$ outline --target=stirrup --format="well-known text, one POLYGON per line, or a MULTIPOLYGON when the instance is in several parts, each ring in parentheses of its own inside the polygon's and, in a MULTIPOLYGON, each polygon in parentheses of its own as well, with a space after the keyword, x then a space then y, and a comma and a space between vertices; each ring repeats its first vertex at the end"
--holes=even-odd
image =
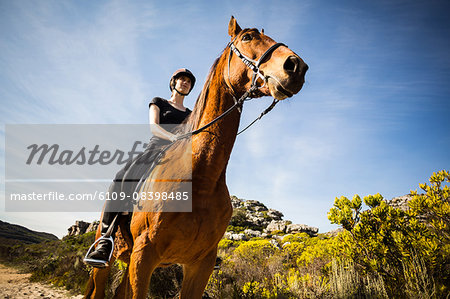
POLYGON ((98 268, 105 268, 109 266, 109 262, 111 259, 114 249, 114 241, 112 237, 110 236, 102 236, 96 240, 90 247, 87 252, 84 259, 83 258, 83 262, 91 266, 98 268), (107 261, 103 260, 95 259, 88 258, 89 254, 95 249, 95 245, 101 240, 105 240, 111 242, 112 248, 109 257, 107 261))

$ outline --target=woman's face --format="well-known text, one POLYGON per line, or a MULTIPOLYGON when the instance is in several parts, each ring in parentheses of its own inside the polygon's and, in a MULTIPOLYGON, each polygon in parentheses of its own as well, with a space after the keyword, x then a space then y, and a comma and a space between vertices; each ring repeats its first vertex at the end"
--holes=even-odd
POLYGON ((185 94, 189 93, 191 86, 191 81, 189 77, 185 76, 179 76, 175 81, 175 88, 180 92, 184 94, 185 94))

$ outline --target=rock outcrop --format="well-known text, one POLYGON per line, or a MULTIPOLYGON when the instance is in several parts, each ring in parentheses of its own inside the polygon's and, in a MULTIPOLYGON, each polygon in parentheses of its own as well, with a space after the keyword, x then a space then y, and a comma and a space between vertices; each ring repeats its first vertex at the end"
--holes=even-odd
POLYGON ((403 196, 395 197, 388 201, 387 202, 391 207, 399 209, 405 211, 409 209, 408 203, 412 198, 412 196, 410 195, 405 195, 403 196))
POLYGON ((292 224, 291 221, 281 220, 274 220, 265 228, 265 232, 270 233, 287 233, 285 234, 293 233, 291 234, 304 232, 311 236, 316 236, 318 232, 318 228, 309 226, 304 224, 292 224))
POLYGON ((287 226, 291 224, 291 222, 286 220, 274 220, 269 223, 269 224, 265 229, 265 231, 272 233, 273 232, 277 232, 277 231, 286 233, 287 226))
POLYGON ((286 229, 286 233, 299 233, 304 232, 311 236, 316 236, 318 232, 318 228, 309 226, 304 224, 289 224, 286 229))
POLYGON ((80 235, 85 233, 90 224, 90 223, 82 221, 76 221, 75 224, 68 228, 68 236, 75 236, 80 235))
POLYGON ((292 222, 287 220, 283 220, 283 213, 276 210, 267 208, 263 203, 253 200, 243 200, 233 196, 231 198, 232 205, 234 209, 233 216, 230 222, 229 230, 224 237, 231 240, 246 240, 254 237, 265 238, 272 234, 278 234, 299 233, 304 232, 311 236, 316 236, 318 232, 318 228, 309 226, 304 224, 292 224, 292 222), (235 231, 243 228, 247 228, 245 230, 235 231))
POLYGON ((92 231, 96 231, 98 227, 99 223, 99 221, 95 221, 91 223, 90 223, 83 221, 76 221, 75 224, 68 228, 68 236, 75 236, 80 235, 91 232, 92 231))
MULTIPOLYGON (((240 199, 235 196, 231 196, 231 203, 233 207, 233 215, 227 232, 225 233, 224 238, 236 241, 245 241, 254 238, 267 238, 274 234, 280 234, 299 233, 304 232, 311 236, 316 236, 318 232, 318 228, 309 226, 304 224, 293 224, 291 221, 283 220, 283 213, 274 209, 269 209, 261 202, 254 200, 246 200, 240 199)), ((76 221, 75 225, 72 225, 68 230, 68 236, 75 236, 97 230, 99 223, 98 221, 91 223, 80 221, 76 221)))
POLYGON ((97 231, 97 229, 99 225, 99 221, 95 221, 91 223, 86 230, 85 234, 86 233, 88 233, 93 231, 97 231))

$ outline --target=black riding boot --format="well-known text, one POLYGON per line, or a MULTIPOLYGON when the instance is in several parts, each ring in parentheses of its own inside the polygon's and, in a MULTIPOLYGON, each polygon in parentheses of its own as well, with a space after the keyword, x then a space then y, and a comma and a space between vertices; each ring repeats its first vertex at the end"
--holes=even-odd
POLYGON ((108 212, 104 211, 101 227, 101 233, 102 237, 97 240, 97 245, 94 251, 89 250, 84 260, 85 263, 94 267, 101 268, 107 267, 114 248, 114 242, 113 242, 115 234, 118 228, 119 222, 120 212, 108 212))

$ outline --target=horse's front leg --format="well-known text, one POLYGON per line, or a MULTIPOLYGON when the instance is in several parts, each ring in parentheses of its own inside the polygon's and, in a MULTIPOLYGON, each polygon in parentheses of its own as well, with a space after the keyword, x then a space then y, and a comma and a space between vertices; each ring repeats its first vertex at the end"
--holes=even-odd
POLYGON ((155 268, 160 264, 160 260, 154 249, 154 248, 148 237, 148 233, 144 232, 135 239, 129 265, 127 278, 128 278, 126 290, 126 298, 143 299, 147 297, 148 290, 151 276, 155 268))
POLYGON ((183 265, 184 275, 180 295, 180 299, 201 299, 210 276, 214 268, 215 263, 217 254, 217 247, 214 249, 202 259, 195 262, 195 263, 183 265))

